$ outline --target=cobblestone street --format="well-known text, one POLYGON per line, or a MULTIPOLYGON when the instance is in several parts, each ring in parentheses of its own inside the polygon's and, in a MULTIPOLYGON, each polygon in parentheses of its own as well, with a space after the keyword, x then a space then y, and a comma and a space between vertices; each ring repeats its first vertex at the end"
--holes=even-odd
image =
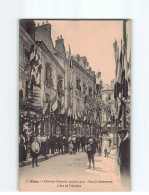
POLYGON ((95 191, 116 191, 122 191, 121 185, 119 169, 116 159, 116 151, 112 150, 108 158, 101 156, 95 155, 95 169, 88 169, 88 161, 86 153, 81 152, 76 154, 77 155, 72 155, 66 154, 53 157, 45 161, 39 163, 39 167, 32 168, 31 165, 20 168, 19 176, 20 181, 20 185, 19 187, 23 190, 31 191, 34 184, 34 189, 42 191, 54 191, 55 186, 57 191, 70 191, 72 187, 74 191, 92 191, 93 187, 94 186, 95 191))

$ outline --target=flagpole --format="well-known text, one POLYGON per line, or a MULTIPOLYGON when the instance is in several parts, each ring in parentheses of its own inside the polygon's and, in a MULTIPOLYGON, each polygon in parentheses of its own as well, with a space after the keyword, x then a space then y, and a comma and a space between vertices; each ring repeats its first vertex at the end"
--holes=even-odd
MULTIPOLYGON (((124 50, 123 55, 126 55, 127 51, 126 50, 126 24, 127 20, 123 20, 123 36, 124 46, 124 50)), ((123 100, 123 120, 122 118, 123 122, 123 128, 126 129, 126 104, 123 100)), ((124 59, 124 56, 123 57, 124 59)))
MULTIPOLYGON (((71 98, 71 103, 72 115, 73 117, 73 76, 72 71, 73 73, 73 69, 72 58, 70 61, 71 65, 70 69, 71 67, 71 83, 72 87, 71 98)), ((72 133, 72 121, 70 116, 71 131, 71 135, 72 133)))

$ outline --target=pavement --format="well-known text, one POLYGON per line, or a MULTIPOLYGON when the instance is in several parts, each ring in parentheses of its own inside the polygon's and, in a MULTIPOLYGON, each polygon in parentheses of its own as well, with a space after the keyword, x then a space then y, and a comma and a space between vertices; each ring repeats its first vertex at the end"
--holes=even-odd
MULTIPOLYGON (((48 154, 46 157, 41 155, 39 156, 38 157, 38 162, 41 162, 49 159, 55 156, 61 155, 58 153, 60 152, 56 152, 53 154, 48 154)), ((28 160, 21 162, 19 162, 19 167, 27 166, 32 164, 32 158, 30 157, 28 158, 26 159, 28 160)))
MULTIPOLYGON (((32 168, 32 166, 23 166, 19 168, 19 187, 20 191, 117 191, 124 191, 121 185, 120 173, 118 163, 117 165, 116 149, 112 149, 110 154, 108 158, 103 156, 105 155, 99 156, 96 152, 95 159, 95 168, 88 169, 88 160, 86 152, 80 152, 74 155, 66 154, 62 155, 57 153, 53 156, 49 156, 48 160, 42 160, 43 157, 39 157, 39 167, 32 168)), ((31 160, 30 163, 31 165, 31 160)))

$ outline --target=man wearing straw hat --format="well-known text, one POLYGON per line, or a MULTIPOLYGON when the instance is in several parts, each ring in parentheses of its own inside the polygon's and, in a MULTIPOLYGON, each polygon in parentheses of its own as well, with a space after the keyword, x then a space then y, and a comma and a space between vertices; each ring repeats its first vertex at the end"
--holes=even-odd
POLYGON ((121 142, 119 148, 119 157, 118 161, 120 166, 120 170, 122 185, 125 187, 129 187, 130 183, 130 140, 128 136, 128 131, 123 129, 118 132, 121 139, 121 142))

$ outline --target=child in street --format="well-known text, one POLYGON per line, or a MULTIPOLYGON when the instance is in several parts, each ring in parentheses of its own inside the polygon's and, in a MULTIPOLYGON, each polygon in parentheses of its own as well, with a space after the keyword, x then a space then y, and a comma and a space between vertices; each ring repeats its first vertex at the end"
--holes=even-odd
POLYGON ((40 166, 37 164, 37 159, 39 155, 40 149, 40 147, 37 141, 37 139, 35 136, 33 139, 33 142, 31 146, 31 150, 32 162, 32 166, 34 169, 34 163, 36 167, 40 166))
POLYGON ((87 152, 89 164, 89 167, 87 168, 91 169, 91 161, 93 165, 93 169, 95 169, 95 165, 94 156, 96 152, 96 147, 94 142, 92 138, 90 138, 87 145, 87 152))

